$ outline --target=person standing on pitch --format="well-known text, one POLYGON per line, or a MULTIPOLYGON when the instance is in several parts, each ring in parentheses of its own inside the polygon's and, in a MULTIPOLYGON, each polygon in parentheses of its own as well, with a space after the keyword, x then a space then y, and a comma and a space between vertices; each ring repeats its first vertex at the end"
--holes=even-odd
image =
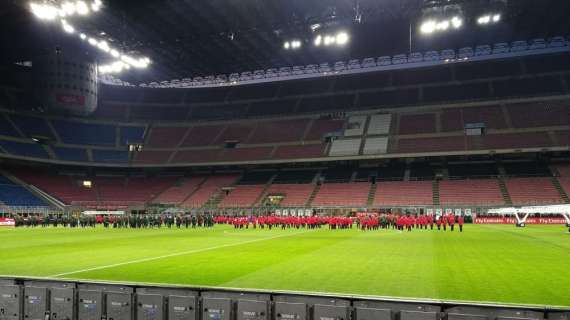
POLYGON ((459 216, 458 219, 458 224, 460 232, 462 232, 463 226, 464 221, 463 216, 459 216))

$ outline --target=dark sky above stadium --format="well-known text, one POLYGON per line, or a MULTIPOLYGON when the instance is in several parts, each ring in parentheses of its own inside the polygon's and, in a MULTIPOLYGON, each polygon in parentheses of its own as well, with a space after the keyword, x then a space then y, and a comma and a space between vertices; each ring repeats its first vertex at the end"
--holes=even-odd
MULTIPOLYGON (((482 29, 471 22, 475 13, 465 10, 466 24, 461 30, 428 36, 418 33, 424 0, 321 0, 317 1, 291 0, 106 0, 101 11, 87 19, 70 19, 76 26, 107 39, 121 50, 150 57, 153 62, 151 69, 128 72, 120 76, 124 80, 138 82, 156 81, 295 65, 302 65, 402 53, 450 48, 505 41, 511 41, 570 34, 568 1, 554 0, 511 0, 500 24, 482 29), (315 47, 312 42, 316 32, 336 32, 345 29, 351 37, 349 43, 342 47, 315 47), (283 50, 284 40, 300 39, 304 45, 298 50, 283 50), (310 26, 318 26, 317 31, 312 31, 310 26)), ((0 60, 4 65, 33 59, 38 55, 56 48, 69 52, 88 55, 103 63, 100 53, 63 32, 59 25, 39 21, 28 11, 28 2, 20 0, 5 0, 0 7, 2 50, 0 60)), ((484 8, 489 0, 456 1, 469 8, 484 8)))

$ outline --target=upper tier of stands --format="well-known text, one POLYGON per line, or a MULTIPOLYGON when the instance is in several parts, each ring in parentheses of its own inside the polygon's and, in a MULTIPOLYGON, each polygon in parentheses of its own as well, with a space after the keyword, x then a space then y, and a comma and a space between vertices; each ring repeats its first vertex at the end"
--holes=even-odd
MULTIPOLYGON (((541 38, 537 38, 530 41, 518 40, 511 43, 496 43, 492 45, 479 45, 475 47, 467 47, 461 48, 456 51, 452 49, 446 49, 439 51, 415 52, 409 54, 398 54, 393 56, 369 57, 361 60, 353 59, 348 61, 338 61, 331 65, 327 63, 315 64, 304 66, 282 67, 278 69, 273 68, 265 70, 245 71, 240 74, 236 73, 228 75, 223 75, 178 79, 170 81, 154 82, 147 84, 141 84, 141 87, 176 88, 207 86, 233 85, 238 83, 259 82, 292 79, 303 77, 313 77, 326 76, 330 74, 360 72, 370 70, 394 68, 405 69, 425 65, 433 65, 454 62, 461 62, 469 59, 482 60, 495 59, 499 57, 540 54, 547 52, 566 51, 565 46, 570 46, 570 41, 561 36, 557 36, 546 40, 541 38)), ((110 76, 103 76, 102 81, 111 85, 124 86, 133 86, 127 82, 122 81, 110 76)), ((231 96, 249 97, 256 92, 246 87, 236 92, 232 92, 231 96)), ((160 102, 164 95, 154 95, 152 98, 160 102)), ((267 96, 271 96, 270 90, 267 96)), ((177 95, 171 93, 171 97, 177 95)))
MULTIPOLYGON (((162 89, 103 86, 100 92, 100 103, 94 115, 95 118, 125 121, 194 121, 261 117, 269 117, 277 115, 304 114, 392 107, 442 104, 488 100, 566 94, 567 90, 565 83, 570 66, 568 59, 570 51, 546 55, 500 56, 496 59, 481 61, 476 58, 435 65, 431 64, 424 65, 412 64, 414 68, 405 70, 391 68, 387 70, 353 74, 335 73, 330 77, 271 82, 267 83, 224 87, 180 89, 162 89), (245 90, 249 94, 239 94, 245 90)), ((492 118, 495 114, 464 113, 463 117, 466 122, 492 118)), ((443 115, 444 128, 458 126, 457 122, 448 123, 443 115)), ((489 128, 503 125, 499 117, 496 123, 489 121, 489 128)))
POLYGON ((511 151, 527 150, 533 152, 546 150, 565 149, 570 143, 570 119, 566 110, 570 105, 570 99, 541 100, 534 102, 512 102, 482 106, 436 107, 424 108, 420 111, 404 109, 381 114, 371 113, 350 116, 334 115, 328 117, 316 115, 297 118, 230 121, 210 123, 142 124, 129 124, 45 117, 23 116, 5 113, 1 114, 6 123, 5 131, 0 133, 0 155, 30 158, 42 161, 57 161, 111 165, 152 166, 263 161, 279 161, 322 159, 333 157, 354 158, 375 156, 382 157, 396 157, 406 154, 420 155, 459 154, 468 152, 511 151), (47 134, 37 143, 22 132, 41 122, 51 133, 51 139, 47 134), (474 122, 485 127, 483 135, 467 135, 463 127, 474 122), (127 144, 143 145, 142 151, 129 151, 127 144), (540 115, 529 118, 528 114, 540 115))

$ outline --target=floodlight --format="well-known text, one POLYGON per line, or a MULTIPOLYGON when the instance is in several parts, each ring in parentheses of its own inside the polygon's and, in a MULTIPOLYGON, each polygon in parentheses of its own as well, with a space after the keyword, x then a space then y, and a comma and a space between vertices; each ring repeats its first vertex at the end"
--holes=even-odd
POLYGON ((491 16, 489 15, 486 15, 479 17, 477 21, 477 23, 481 25, 486 24, 488 24, 491 20, 491 16))
POLYGON ((301 41, 299 40, 295 40, 291 41, 291 48, 293 49, 297 49, 301 47, 301 41))
POLYGON ((68 24, 66 20, 61 20, 62 23, 62 27, 64 31, 71 34, 75 32, 75 31, 74 27, 69 24, 68 24))
POLYGON ((76 11, 76 7, 74 3, 68 2, 66 2, 61 5, 61 10, 67 15, 73 15, 76 11))
POLYGON ((83 33, 81 33, 80 36, 81 39, 84 40, 88 37, 83 33))
POLYGON ((96 39, 92 38, 89 38, 88 40, 89 44, 94 45, 92 46, 97 46, 98 43, 96 39))
POLYGON ((286 50, 290 49, 290 45, 291 46, 289 42, 288 41, 284 43, 284 49, 288 49, 286 50))
POLYGON ((335 37, 327 35, 324 38, 324 45, 327 46, 335 43, 336 40, 335 37))
POLYGON ((449 28, 450 24, 448 20, 444 20, 437 23, 436 29, 439 30, 445 31, 449 28))
POLYGON ((437 24, 435 20, 428 20, 423 23, 420 28, 420 31, 425 34, 430 34, 434 32, 436 30, 437 24))
POLYGON ((341 32, 337 34, 336 39, 336 43, 339 45, 344 45, 348 42, 349 38, 349 35, 345 32, 341 32))
POLYGON ((320 46, 322 42, 322 37, 321 35, 317 35, 317 36, 314 40, 314 45, 316 46, 320 46))
POLYGON ((40 4, 30 3, 30 7, 33 14, 40 19, 45 20, 54 20, 58 14, 58 10, 53 6, 46 4, 40 4))
POLYGON ((105 41, 100 41, 97 46, 99 46, 97 47, 105 52, 109 52, 110 50, 108 43, 105 41))
POLYGON ((493 22, 497 23, 498 22, 501 20, 501 15, 499 14, 494 14, 492 18, 493 22))
POLYGON ((89 9, 87 5, 84 1, 77 1, 75 5, 76 10, 79 15, 86 15, 89 13, 89 9))
POLYGON ((451 23, 453 27, 453 28, 458 29, 463 25, 463 20, 459 17, 456 16, 451 19, 451 23))
POLYGON ((117 50, 113 49, 112 50, 111 48, 110 53, 113 57, 117 58, 121 55, 120 54, 117 50))

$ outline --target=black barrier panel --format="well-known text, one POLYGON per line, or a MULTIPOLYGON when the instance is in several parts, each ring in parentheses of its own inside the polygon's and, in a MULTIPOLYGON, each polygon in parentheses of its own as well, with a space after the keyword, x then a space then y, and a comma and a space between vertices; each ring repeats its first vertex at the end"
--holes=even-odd
POLYGON ((24 287, 24 320, 45 320, 46 316, 48 312, 48 289, 41 287, 24 287))
POLYGON ((132 320, 133 309, 132 304, 132 296, 130 293, 120 292, 107 292, 105 302, 106 300, 106 312, 107 320, 132 320))
POLYGON ((172 295, 168 297, 168 320, 197 320, 199 315, 198 314, 198 299, 193 296, 180 296, 172 295))
POLYGON ((488 316, 484 315, 463 314, 459 313, 448 313, 447 316, 448 316, 448 320, 487 320, 489 319, 488 316))
POLYGON ((78 290, 78 320, 101 320, 103 316, 104 305, 103 294, 101 291, 91 290, 78 290))
POLYGON ((439 314, 438 312, 434 312, 412 311, 401 311, 400 314, 400 320, 438 320, 439 314))
POLYGON ((212 291, 205 291, 201 293, 201 297, 208 298, 221 298, 230 299, 234 301, 241 300, 264 301, 270 301, 272 296, 268 294, 256 293, 246 293, 234 292, 212 291))
POLYGON ((433 305, 420 303, 407 303, 395 302, 373 301, 355 301, 354 304, 355 308, 361 307, 383 309, 388 309, 392 311, 392 313, 398 313, 401 311, 408 311, 431 312, 441 312, 441 307, 433 305))
POLYGON ((268 301, 238 300, 237 305, 237 320, 270 320, 269 305, 268 301))
POLYGON ((356 316, 356 320, 393 320, 394 318, 392 311, 389 309, 366 308, 364 307, 356 307, 355 310, 356 316))
POLYGON ((232 304, 230 299, 226 298, 203 298, 202 303, 202 320, 230 320, 232 312, 232 304))
POLYGON ((74 310, 75 300, 75 290, 72 288, 50 288, 50 304, 51 320, 75 320, 75 314, 74 310))
POLYGON ((568 312, 552 312, 547 315, 547 318, 550 320, 570 320, 570 311, 568 312))
POLYGON ((347 307, 351 305, 349 300, 326 297, 303 296, 297 295, 278 295, 274 297, 274 301, 278 302, 297 303, 303 303, 309 305, 307 306, 312 306, 317 304, 322 305, 343 306, 347 307))
POLYGON ((313 311, 313 320, 350 320, 350 311, 349 307, 343 306, 325 305, 315 304, 313 311))
POLYGON ((307 314, 307 305, 304 303, 275 302, 275 320, 308 320, 307 314))
POLYGON ((22 310, 22 304, 21 300, 22 294, 22 288, 19 286, 6 284, 8 285, 0 285, 0 320, 21 320, 22 310))
POLYGON ((165 320, 165 307, 164 309, 165 300, 163 296, 158 294, 141 294, 137 293, 137 301, 136 305, 137 315, 137 320, 165 320))
POLYGON ((453 307, 446 310, 447 313, 469 315, 476 315, 485 316, 490 319, 497 319, 501 318, 502 320, 513 319, 538 320, 544 319, 544 313, 530 310, 520 309, 511 309, 501 308, 485 307, 463 306, 453 307))

